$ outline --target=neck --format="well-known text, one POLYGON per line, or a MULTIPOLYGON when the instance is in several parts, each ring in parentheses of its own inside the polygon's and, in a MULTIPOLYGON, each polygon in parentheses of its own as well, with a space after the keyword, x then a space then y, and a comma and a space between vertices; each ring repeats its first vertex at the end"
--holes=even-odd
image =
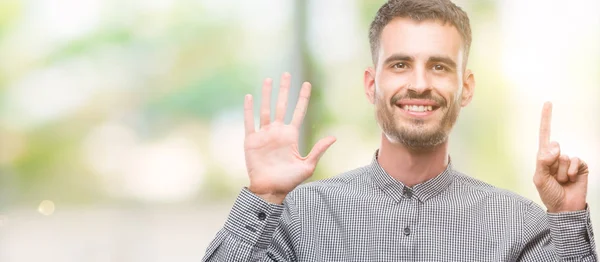
POLYGON ((377 159, 380 166, 393 178, 407 186, 411 187, 431 179, 442 173, 448 167, 448 143, 447 141, 433 148, 422 150, 418 150, 410 149, 401 144, 390 142, 384 134, 382 134, 382 140, 377 159))

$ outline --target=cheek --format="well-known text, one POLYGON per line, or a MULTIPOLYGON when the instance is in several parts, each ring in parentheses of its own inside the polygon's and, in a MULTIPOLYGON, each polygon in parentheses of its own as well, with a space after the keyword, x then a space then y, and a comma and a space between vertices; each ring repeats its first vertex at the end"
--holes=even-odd
POLYGON ((404 85, 409 82, 409 74, 407 74, 395 73, 388 70, 383 72, 380 78, 380 83, 385 86, 390 88, 391 89, 395 89, 404 85))
POLYGON ((442 78, 437 78, 433 81, 433 85, 438 93, 443 96, 444 99, 450 104, 455 104, 461 102, 462 92, 461 84, 458 80, 453 77, 440 77, 442 78))
POLYGON ((400 74, 396 74, 389 72, 382 72, 379 76, 376 82, 376 92, 380 98, 387 98, 388 100, 395 94, 399 93, 399 89, 403 88, 407 82, 406 76, 400 74))
POLYGON ((374 98, 375 98, 374 104, 377 112, 387 112, 391 111, 391 107, 389 101, 390 101, 390 97, 386 95, 378 89, 377 88, 375 94, 374 98))
POLYGON ((375 93, 374 100, 375 98, 374 103, 376 106, 378 108, 383 109, 381 108, 386 108, 388 104, 387 101, 390 99, 387 99, 385 95, 382 91, 381 89, 376 88, 375 93))

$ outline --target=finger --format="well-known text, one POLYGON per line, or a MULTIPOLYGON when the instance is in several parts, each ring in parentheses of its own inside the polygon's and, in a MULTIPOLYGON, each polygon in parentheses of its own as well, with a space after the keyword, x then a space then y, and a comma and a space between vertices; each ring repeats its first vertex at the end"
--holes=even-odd
POLYGON ((312 149, 307 157, 306 157, 308 162, 314 165, 316 165, 322 156, 329 147, 336 141, 336 137, 329 136, 318 141, 312 149))
POLYGON ((244 119, 246 135, 255 132, 254 122, 253 107, 253 100, 252 95, 248 94, 245 96, 244 107, 244 119))
POLYGON ((559 162, 558 160, 560 159, 556 159, 553 163, 554 164, 550 165, 549 173, 553 175, 557 174, 559 167, 560 160, 559 162))
POLYGON ((286 110, 288 99, 288 95, 290 87, 290 83, 291 75, 287 72, 282 75, 281 79, 279 92, 277 105, 276 106, 276 112, 275 121, 283 122, 285 117, 286 110))
POLYGON ((541 151, 546 148, 549 144, 550 139, 551 127, 552 104, 551 102, 545 102, 542 111, 540 126, 539 143, 539 150, 541 151))
POLYGON ((270 109, 270 101, 272 89, 272 78, 268 78, 264 80, 262 90, 262 97, 260 113, 260 126, 263 127, 267 125, 271 122, 270 109))
POLYGON ((297 128, 300 128, 304 119, 307 109, 310 98, 311 90, 311 84, 307 82, 305 82, 302 86, 300 92, 297 104, 294 113, 291 123, 291 124, 297 128))
POLYGON ((561 155, 559 158, 559 164, 558 169, 556 174, 556 178, 558 182, 563 183, 569 181, 569 177, 567 175, 567 171, 569 168, 570 162, 570 158, 566 155, 561 155))
POLYGON ((577 174, 578 178, 578 179, 583 175, 587 176, 589 173, 588 166, 586 162, 582 160, 580 160, 579 169, 577 174))
POLYGON ((580 167, 582 163, 580 159, 578 157, 574 157, 570 159, 570 164, 567 173, 570 182, 575 182, 577 179, 577 175, 580 167))
POLYGON ((540 151, 538 153, 537 166, 537 170, 545 173, 548 175, 557 173, 558 167, 558 159, 560 155, 560 146, 555 140, 549 143, 548 148, 540 151))

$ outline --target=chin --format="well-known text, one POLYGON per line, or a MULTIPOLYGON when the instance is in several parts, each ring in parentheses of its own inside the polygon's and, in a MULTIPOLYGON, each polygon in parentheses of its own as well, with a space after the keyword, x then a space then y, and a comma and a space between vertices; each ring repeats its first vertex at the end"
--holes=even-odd
POLYGON ((423 135, 427 136, 432 134, 439 133, 441 130, 439 123, 432 123, 429 121, 424 121, 420 119, 413 119, 407 122, 405 121, 402 123, 397 124, 401 128, 397 128, 397 132, 402 132, 407 133, 411 135, 423 135))
POLYGON ((422 126, 406 125, 402 128, 395 129, 391 134, 386 134, 387 138, 391 138, 390 141, 399 143, 404 145, 410 148, 420 149, 433 148, 438 145, 446 142, 448 136, 447 132, 445 132, 438 126, 422 126))

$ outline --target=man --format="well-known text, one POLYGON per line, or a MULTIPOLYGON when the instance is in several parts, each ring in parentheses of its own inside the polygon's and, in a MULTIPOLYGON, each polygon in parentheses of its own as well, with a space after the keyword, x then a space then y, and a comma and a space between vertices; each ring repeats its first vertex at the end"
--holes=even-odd
POLYGON ((245 151, 250 185, 241 192, 223 228, 208 248, 204 261, 597 261, 586 198, 588 166, 579 158, 570 158, 560 152, 559 144, 550 140, 551 103, 544 104, 542 114, 537 165, 533 180, 547 210, 522 197, 469 177, 453 169, 448 152, 448 136, 461 108, 468 105, 474 93, 475 82, 473 73, 466 68, 471 35, 468 17, 463 11, 448 0, 391 0, 380 8, 371 26, 369 35, 374 66, 364 71, 365 97, 375 106, 377 119, 382 131, 380 147, 375 153, 371 164, 322 181, 299 185, 311 176, 320 157, 335 140, 332 136, 320 140, 305 158, 297 150, 298 131, 307 107, 311 87, 309 83, 303 83, 291 123, 287 125, 283 123, 291 77, 287 73, 282 76, 274 122, 270 118, 271 79, 264 80, 259 131, 254 128, 252 95, 245 96, 245 151))

